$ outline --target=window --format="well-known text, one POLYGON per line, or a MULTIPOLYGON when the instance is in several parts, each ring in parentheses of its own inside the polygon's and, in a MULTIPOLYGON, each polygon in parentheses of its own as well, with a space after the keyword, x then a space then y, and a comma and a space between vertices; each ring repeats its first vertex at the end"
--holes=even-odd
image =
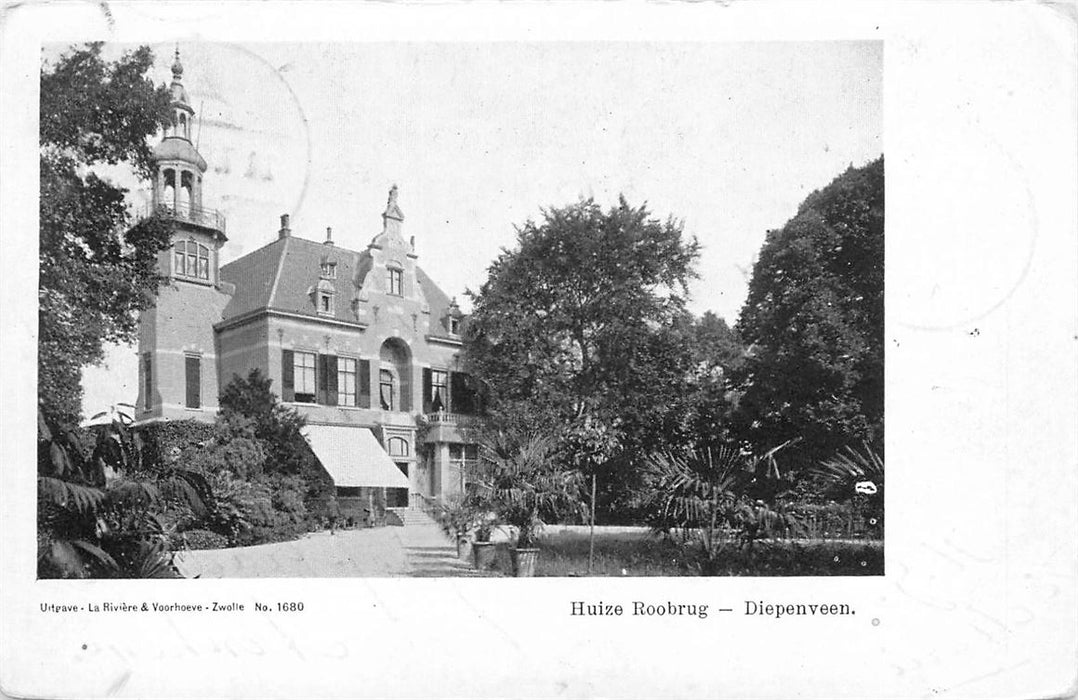
POLYGON ((456 335, 460 335, 460 318, 456 317, 450 317, 449 324, 450 328, 449 329, 451 334, 456 335))
POLYGON ((391 437, 388 441, 388 455, 396 457, 407 457, 409 454, 409 446, 406 440, 400 437, 391 437))
POLYGON ((173 275, 209 280, 209 252, 207 247, 192 240, 177 242, 174 246, 173 275))
POLYGON ((295 401, 300 402, 314 403, 316 395, 316 357, 315 353, 295 352, 294 359, 294 381, 295 401))
POLYGON ((382 369, 380 373, 379 391, 381 410, 396 410, 395 406, 394 385, 394 378, 393 374, 390 370, 382 369))
POLYGON ((318 313, 324 315, 333 315, 334 311, 333 294, 326 292, 319 292, 319 302, 318 313))
POLYGON ((201 358, 197 356, 185 356, 186 408, 200 408, 201 382, 201 373, 200 368, 201 358))
POLYGON ((450 465, 450 471, 458 473, 461 490, 465 490, 467 480, 466 475, 475 470, 478 460, 478 447, 475 445, 469 445, 452 443, 449 445, 450 465))
POLYGON ((388 271, 388 293, 392 295, 403 296, 403 270, 391 268, 388 271))
POLYGON ((431 370, 431 412, 440 412, 449 410, 448 402, 449 394, 448 386, 449 386, 448 372, 440 370, 431 370))
POLYGON ((321 265, 321 276, 325 279, 337 279, 337 274, 336 269, 337 263, 335 262, 323 262, 321 265))
POLYGON ((152 406, 153 402, 152 379, 152 357, 151 353, 143 353, 144 396, 144 406, 148 411, 152 406))
POLYGON ((356 359, 339 357, 337 361, 338 401, 338 405, 349 406, 357 406, 356 397, 356 359))

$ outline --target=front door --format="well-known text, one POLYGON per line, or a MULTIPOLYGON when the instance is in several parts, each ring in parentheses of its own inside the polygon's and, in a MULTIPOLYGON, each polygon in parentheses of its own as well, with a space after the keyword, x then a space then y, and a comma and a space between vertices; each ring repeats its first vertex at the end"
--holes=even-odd
MULTIPOLYGON (((387 507, 396 508, 404 508, 409 506, 409 488, 387 488, 387 507)), ((396 465, 407 478, 408 476, 408 463, 397 462, 396 465)))

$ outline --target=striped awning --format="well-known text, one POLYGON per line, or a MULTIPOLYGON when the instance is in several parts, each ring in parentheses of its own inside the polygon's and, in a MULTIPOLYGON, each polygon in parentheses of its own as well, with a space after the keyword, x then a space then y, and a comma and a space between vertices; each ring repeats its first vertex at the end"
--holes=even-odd
POLYGON ((408 479, 390 458, 368 428, 340 426, 307 425, 303 432, 313 451, 337 487, 377 487, 408 488, 408 479))

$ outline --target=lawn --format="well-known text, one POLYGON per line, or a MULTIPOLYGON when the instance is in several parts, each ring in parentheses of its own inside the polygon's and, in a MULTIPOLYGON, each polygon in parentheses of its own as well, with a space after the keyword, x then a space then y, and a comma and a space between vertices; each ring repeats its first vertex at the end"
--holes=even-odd
MULTIPOLYGON (((884 549, 882 541, 793 540, 756 543, 751 551, 740 549, 733 543, 727 546, 712 567, 703 561, 696 547, 682 548, 677 541, 652 537, 645 529, 616 528, 609 530, 597 527, 593 576, 683 576, 706 575, 729 576, 859 576, 884 575, 884 549)), ((589 541, 586 528, 548 532, 541 537, 539 547, 541 551, 536 572, 536 576, 587 576, 589 541)), ((502 544, 499 548, 497 567, 507 574, 511 573, 508 548, 502 544)))

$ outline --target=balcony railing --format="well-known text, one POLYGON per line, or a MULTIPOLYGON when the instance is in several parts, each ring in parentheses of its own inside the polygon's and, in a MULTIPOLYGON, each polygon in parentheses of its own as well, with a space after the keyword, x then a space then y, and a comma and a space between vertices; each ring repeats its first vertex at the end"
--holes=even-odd
POLYGON ((425 414, 426 420, 432 424, 441 424, 454 425, 466 423, 475 419, 475 417, 470 415, 439 411, 425 414))
POLYGON ((226 220, 224 215, 216 209, 186 205, 173 206, 168 204, 159 204, 155 207, 152 203, 146 205, 140 213, 140 220, 156 216, 163 218, 190 223, 195 225, 212 229, 224 233, 226 229, 226 220))

